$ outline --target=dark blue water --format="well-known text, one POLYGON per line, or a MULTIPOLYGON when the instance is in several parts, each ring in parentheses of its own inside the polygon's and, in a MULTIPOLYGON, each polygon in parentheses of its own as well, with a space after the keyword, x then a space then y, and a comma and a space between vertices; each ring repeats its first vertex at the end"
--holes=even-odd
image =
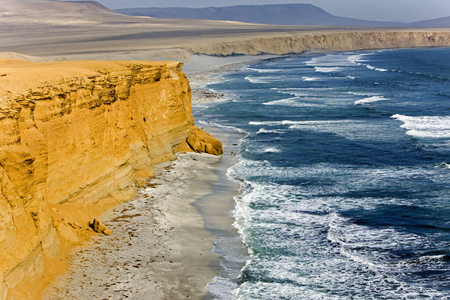
POLYGON ((195 115, 198 121, 234 127, 246 132, 247 136, 241 141, 239 162, 229 170, 228 175, 241 182, 242 192, 236 199, 236 224, 249 251, 249 259, 237 282, 240 288, 234 292, 242 299, 450 299, 450 49, 407 49, 349 53, 325 54, 275 59, 244 67, 238 72, 224 76, 220 82, 209 87, 229 94, 231 101, 213 105, 195 115))

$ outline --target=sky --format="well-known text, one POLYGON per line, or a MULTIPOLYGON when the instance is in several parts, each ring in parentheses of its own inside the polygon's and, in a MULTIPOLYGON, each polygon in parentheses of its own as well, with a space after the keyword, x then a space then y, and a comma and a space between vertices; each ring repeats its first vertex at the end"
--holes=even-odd
POLYGON ((110 9, 141 7, 198 7, 242 5, 271 4, 298 3, 310 3, 319 7, 334 15, 362 19, 410 22, 450 16, 450 0, 304 0, 226 0, 167 0, 163 1, 159 0, 96 0, 110 9))

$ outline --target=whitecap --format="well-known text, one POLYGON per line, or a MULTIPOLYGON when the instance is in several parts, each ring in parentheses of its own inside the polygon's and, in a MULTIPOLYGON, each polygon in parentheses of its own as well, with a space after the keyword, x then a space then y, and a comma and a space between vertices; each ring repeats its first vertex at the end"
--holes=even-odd
POLYGON ((261 73, 269 73, 282 72, 286 70, 281 69, 260 69, 256 68, 246 67, 245 69, 247 70, 256 72, 261 73))
POLYGON ((246 131, 240 128, 232 126, 220 124, 215 122, 209 122, 201 120, 197 122, 199 123, 198 124, 206 126, 218 127, 220 128, 229 129, 242 133, 247 133, 246 131))
POLYGON ((367 92, 354 92, 351 91, 347 93, 353 95, 358 96, 379 96, 379 94, 367 92))
POLYGON ((382 72, 386 72, 389 71, 388 69, 380 68, 375 67, 367 64, 368 65, 365 65, 367 69, 378 71, 382 72))
POLYGON ((426 263, 436 261, 441 261, 445 259, 446 257, 446 255, 427 255, 419 258, 419 261, 422 263, 426 263))
POLYGON ((283 152, 279 149, 275 147, 270 147, 266 149, 263 151, 266 153, 279 153, 283 152))
POLYGON ((442 116, 408 116, 396 114, 391 117, 403 122, 403 126, 402 124, 401 127, 407 129, 406 134, 417 137, 422 138, 450 138, 450 116, 440 117, 442 116))
POLYGON ((363 57, 369 54, 358 54, 356 55, 350 55, 347 59, 350 63, 355 64, 359 64, 360 62, 364 62, 363 57))
POLYGON ((340 67, 315 67, 315 71, 317 72, 326 73, 338 72, 342 70, 342 68, 340 67))
POLYGON ((327 55, 326 55, 315 57, 310 60, 305 62, 305 64, 309 66, 322 67, 327 67, 350 66, 351 64, 348 59, 348 54, 329 54, 327 55))
POLYGON ((280 130, 268 130, 264 128, 260 128, 258 132, 255 134, 280 134, 284 132, 280 130))
POLYGON ((250 120, 249 125, 256 125, 260 126, 265 125, 270 126, 287 125, 291 125, 299 123, 298 121, 282 120, 284 121, 251 121, 250 120))
POLYGON ((436 167, 450 169, 450 164, 446 162, 442 162, 438 164, 434 167, 436 167))
MULTIPOLYGON (((300 98, 296 97, 292 97, 292 98, 283 99, 267 102, 262 104, 270 106, 275 105, 293 107, 322 107, 325 105, 310 103, 299 102, 296 100, 300 100, 300 98)), ((304 95, 305 97, 306 96, 308 95, 304 95)), ((296 95, 297 96, 299 96, 300 95, 296 95)))
POLYGON ((308 77, 304 76, 303 78, 302 76, 303 81, 317 81, 321 80, 321 78, 315 77, 308 77))
POLYGON ((245 77, 246 80, 252 83, 257 84, 269 83, 269 82, 264 80, 260 77, 255 77, 251 75, 245 77))
POLYGON ((354 104, 356 105, 370 103, 381 101, 385 101, 390 99, 383 97, 385 96, 372 96, 370 97, 365 98, 355 101, 354 104))

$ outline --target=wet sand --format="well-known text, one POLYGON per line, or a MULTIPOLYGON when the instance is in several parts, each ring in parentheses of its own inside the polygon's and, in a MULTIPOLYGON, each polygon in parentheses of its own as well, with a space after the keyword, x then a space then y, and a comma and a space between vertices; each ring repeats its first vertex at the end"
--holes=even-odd
POLYGON ((178 160, 159 164, 156 169, 156 177, 148 180, 148 187, 141 189, 134 199, 118 206, 99 217, 112 232, 112 236, 99 235, 75 250, 69 258, 69 267, 66 273, 57 278, 45 292, 43 299, 206 299, 212 298, 206 287, 211 291, 217 290, 213 282, 226 279, 235 280, 245 261, 245 250, 236 231, 232 225, 234 219, 231 214, 234 204, 233 197, 238 194, 239 185, 230 181, 226 176, 226 170, 233 164, 237 150, 234 144, 240 133, 215 128, 205 128, 224 142, 225 154, 221 157, 212 156, 207 154, 185 153, 178 154, 178 160), (229 263, 222 250, 229 246, 242 253, 243 261, 229 263), (220 250, 212 253, 213 247, 220 250))
POLYGON ((178 161, 159 164, 156 177, 148 181, 148 187, 141 189, 135 199, 120 205, 100 218, 113 232, 113 236, 96 236, 90 244, 79 249, 71 255, 69 271, 54 282, 45 294, 44 299, 180 299, 189 298, 198 299, 206 295, 205 285, 220 271, 219 257, 211 252, 211 246, 214 241, 212 233, 204 229, 204 219, 192 203, 203 196, 213 192, 210 184, 218 179, 213 167, 221 158, 213 156, 190 153, 178 155, 178 161))

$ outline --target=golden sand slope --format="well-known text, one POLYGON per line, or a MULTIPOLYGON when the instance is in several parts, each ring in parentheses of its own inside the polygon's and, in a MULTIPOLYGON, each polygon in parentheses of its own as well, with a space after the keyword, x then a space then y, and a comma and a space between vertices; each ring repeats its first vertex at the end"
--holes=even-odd
POLYGON ((60 259, 66 256, 68 246, 79 243, 92 233, 87 226, 87 222, 112 205, 131 198, 136 192, 136 183, 153 175, 152 166, 157 163, 174 159, 174 152, 181 151, 209 152, 215 154, 221 154, 221 143, 194 126, 190 102, 190 87, 179 62, 112 62, 92 61, 49 63, 33 63, 15 60, 1 59, 0 65, 0 299, 14 299, 34 298, 33 292, 39 291, 39 287, 25 288, 32 282, 42 283, 65 267, 60 259))

